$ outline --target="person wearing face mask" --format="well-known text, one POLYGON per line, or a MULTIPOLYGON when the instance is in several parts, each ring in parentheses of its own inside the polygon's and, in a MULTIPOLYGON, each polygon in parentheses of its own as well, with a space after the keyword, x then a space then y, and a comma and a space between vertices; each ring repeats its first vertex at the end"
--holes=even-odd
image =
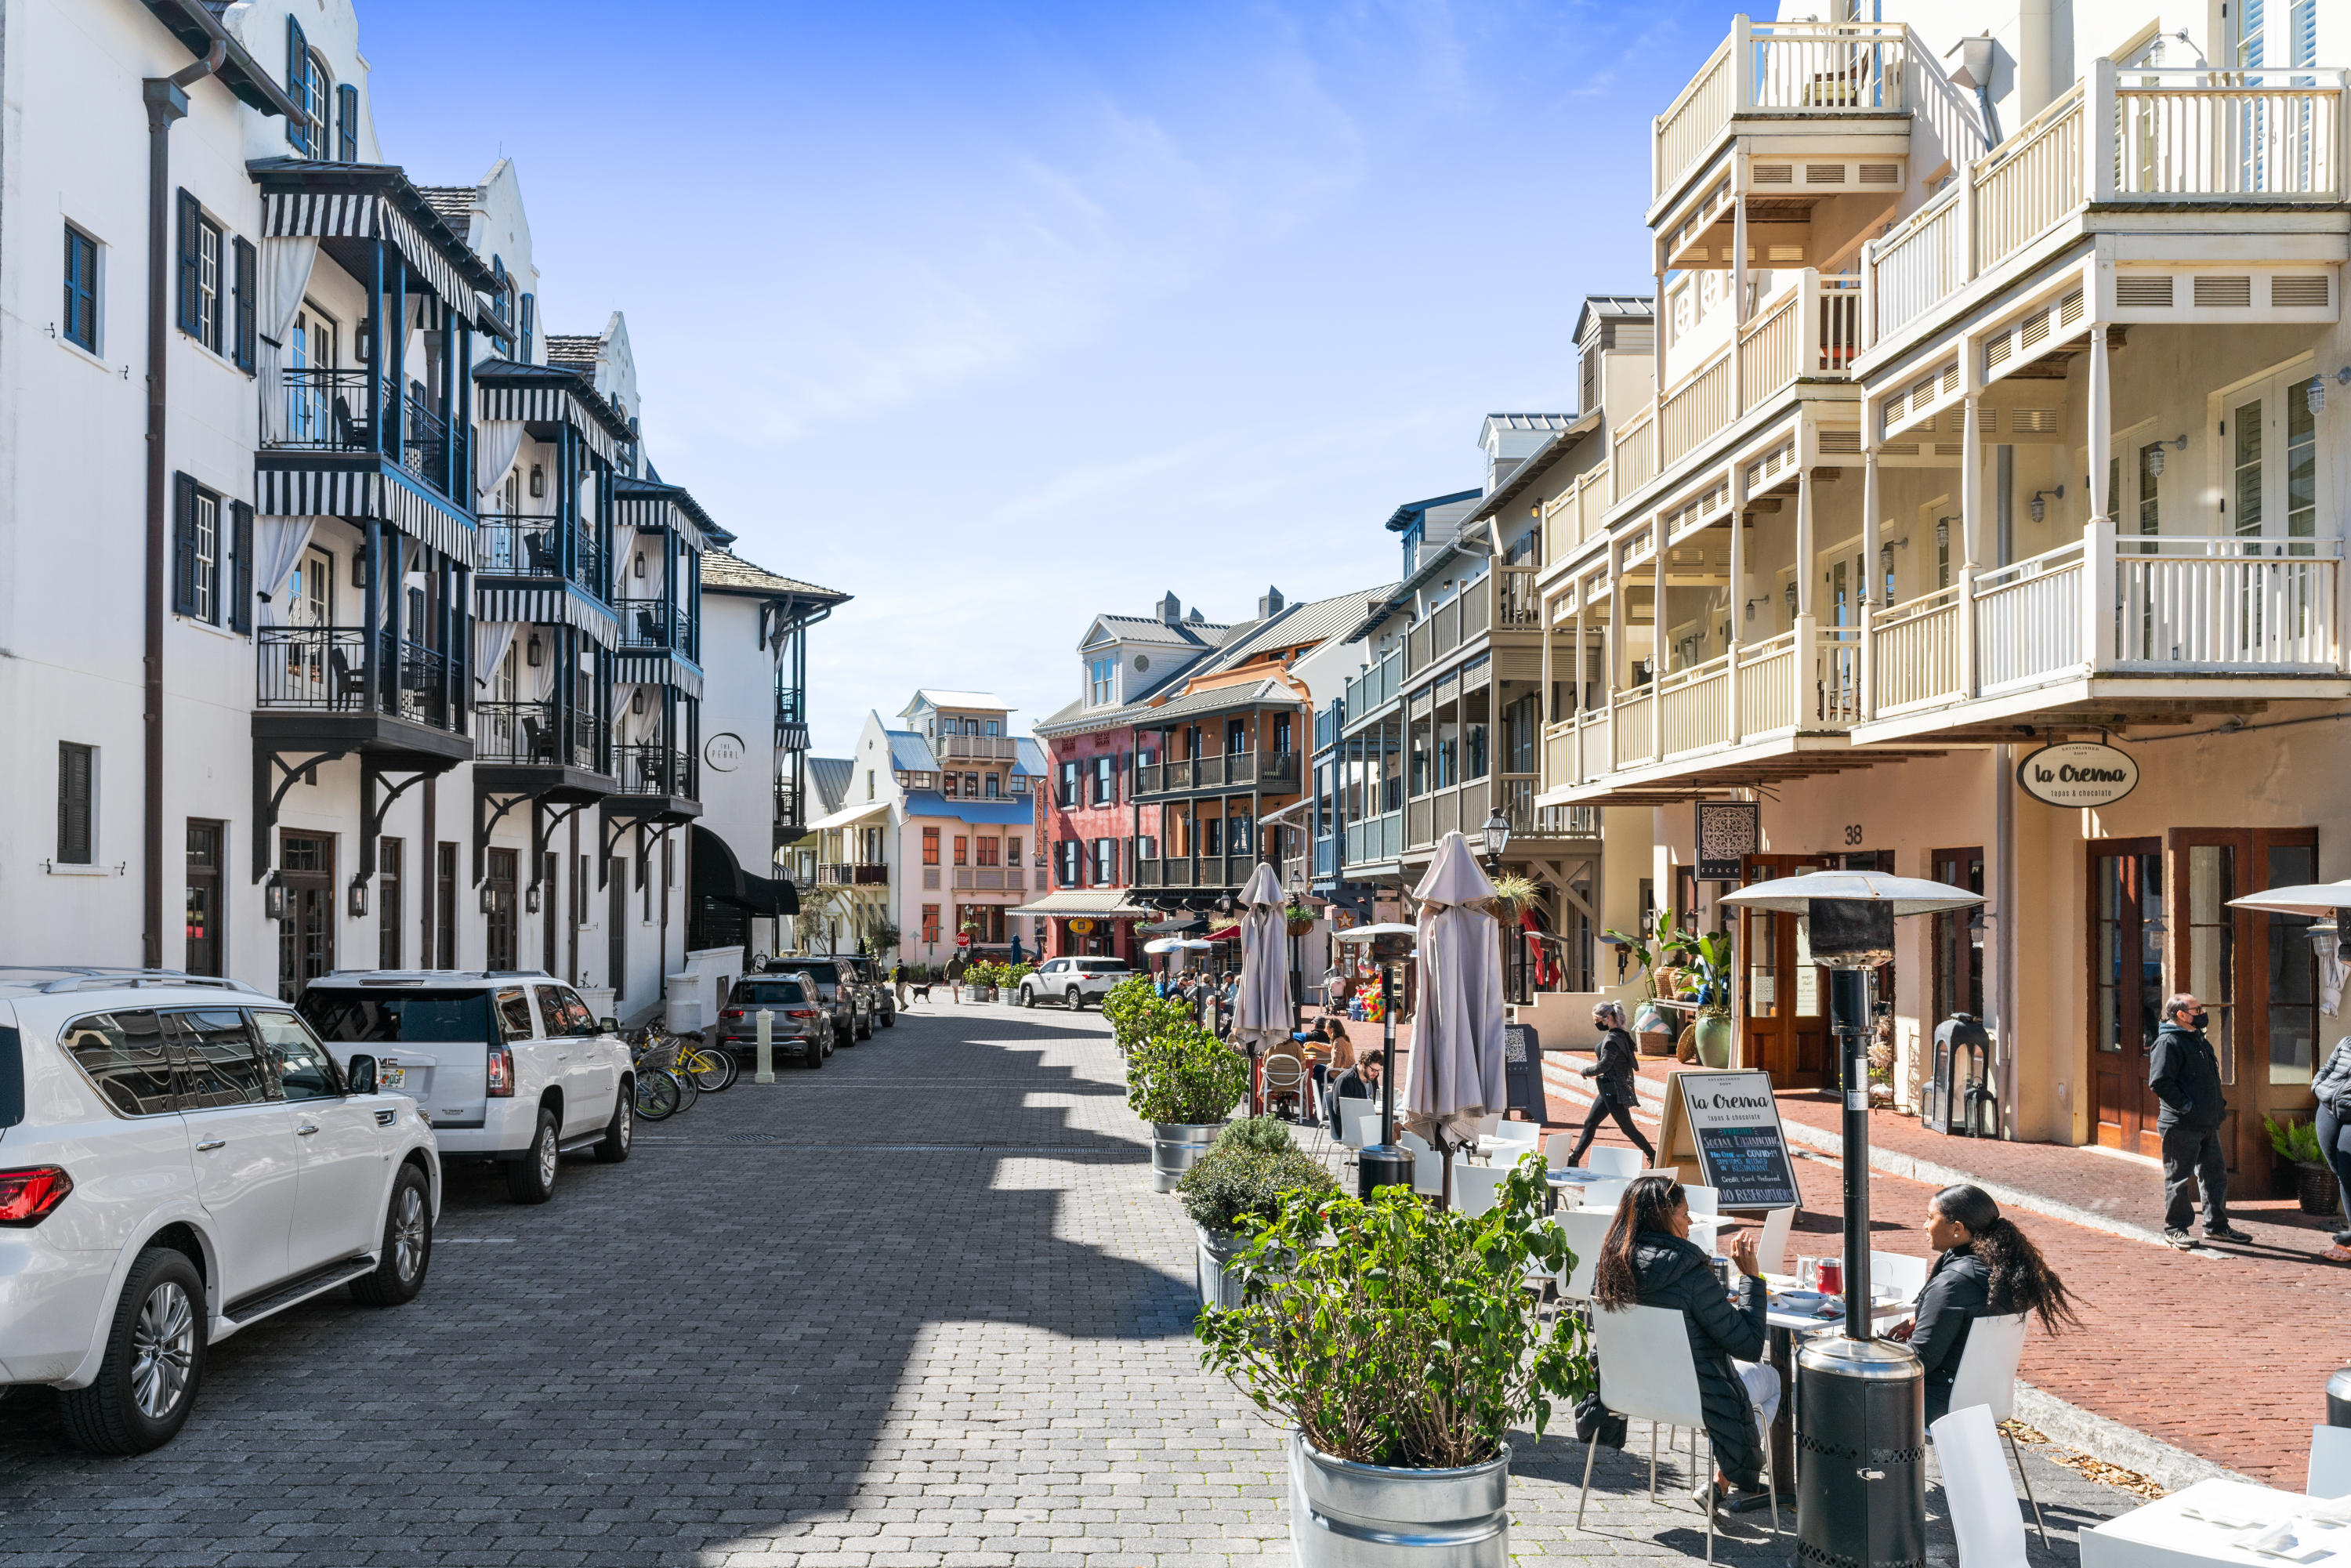
POLYGON ((2149 1087, 2160 1102, 2158 1125, 2164 1167, 2166 1239, 2176 1249, 2188 1250, 2195 1245, 2187 1227, 2194 1207, 2188 1192, 2192 1180, 2200 1190, 2206 1239, 2248 1244, 2253 1238, 2230 1226, 2226 1207, 2227 1166, 2218 1132, 2227 1112, 2216 1052, 2203 1032, 2210 1015, 2193 994, 2179 993, 2167 999, 2151 1056, 2149 1087))

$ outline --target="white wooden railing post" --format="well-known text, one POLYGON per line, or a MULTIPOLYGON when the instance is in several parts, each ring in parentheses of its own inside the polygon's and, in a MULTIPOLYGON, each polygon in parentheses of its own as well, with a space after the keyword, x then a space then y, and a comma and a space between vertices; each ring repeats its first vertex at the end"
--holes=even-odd
POLYGON ((1957 601, 1958 622, 1956 640, 1961 697, 1972 700, 1979 693, 1975 643, 1974 584, 1976 570, 1971 562, 1963 562, 1957 575, 1957 601))
POLYGON ((1731 479, 1732 494, 1729 525, 1730 531, 1728 570, 1730 600, 1730 616, 1725 687, 1727 722, 1725 733, 1733 745, 1744 739, 1740 698, 1740 630, 1744 599, 1745 549, 1743 538, 1745 521, 1745 482, 1743 467, 1735 464, 1731 479))
POLYGON ((1879 611, 1875 604, 1865 600, 1860 607, 1858 653, 1856 660, 1856 722, 1874 721, 1876 703, 1874 683, 1875 654, 1874 650, 1875 622, 1879 611))
POLYGON ((1876 241, 1865 243, 1859 261, 1860 290, 1859 318, 1856 332, 1856 356, 1874 348, 1876 340, 1876 241))
POLYGON ((1729 36, 1733 80, 1731 113, 1735 116, 1754 107, 1753 54, 1750 43, 1751 20, 1746 13, 1733 16, 1729 36))
MULTIPOLYGON (((1938 297, 1949 294, 1976 277, 1978 270, 1978 188, 1972 166, 1962 164, 1954 174, 1959 185, 1953 222, 1955 225, 1958 277, 1941 285, 1938 297)), ((1947 245, 1947 258, 1950 246, 1947 245)))
POLYGON ((2085 663, 2093 674, 2112 665, 2116 658, 2116 573, 2115 528, 2111 518, 2095 517, 2083 529, 2083 576, 2081 610, 2085 663))
POLYGON ((1811 686, 1810 704, 1813 717, 1816 724, 1820 714, 1822 680, 1818 665, 1818 643, 1817 622, 1809 612, 1800 612, 1793 619, 1793 664, 1791 677, 1795 684, 1794 705, 1795 727, 1800 730, 1813 727, 1806 723, 1808 701, 1807 685, 1811 686))
POLYGON ((1792 335, 1795 342, 1796 379, 1807 379, 1818 373, 1825 326, 1820 308, 1821 297, 1820 276, 1816 267, 1805 267, 1800 273, 1798 314, 1792 335))
POLYGON ((2092 204, 2112 203, 2116 197, 2116 95, 2117 78, 2116 63, 2110 58, 2102 57, 2092 62, 2082 108, 2085 118, 2080 143, 2084 161, 2081 182, 2084 199, 2092 204))

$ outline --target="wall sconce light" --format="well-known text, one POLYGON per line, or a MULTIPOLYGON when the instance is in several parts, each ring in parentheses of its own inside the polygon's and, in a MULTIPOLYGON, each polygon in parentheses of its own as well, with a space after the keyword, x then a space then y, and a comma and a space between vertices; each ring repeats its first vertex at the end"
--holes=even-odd
POLYGON ((1796 611, 1799 601, 1797 585, 1792 580, 1785 586, 1783 592, 1784 602, 1788 612, 1792 615, 1796 611))
POLYGON ((526 642, 526 661, 528 667, 538 668, 542 666, 545 657, 544 647, 540 636, 535 632, 526 642))
POLYGON ((2151 444, 2147 453, 2147 467, 2150 476, 2159 480, 2166 469, 2166 446, 2172 446, 2184 451, 2188 442, 2187 434, 2182 434, 2169 442, 2158 440, 2151 444))
POLYGON ((287 890, 277 873, 273 871, 265 885, 264 891, 266 917, 273 921, 283 921, 287 917, 288 908, 287 890))
MULTIPOLYGON (((2322 375, 2314 375, 2305 386, 2305 399, 2308 411, 2314 416, 2325 413, 2326 401, 2325 378, 2322 375)), ((2335 378, 2338 384, 2351 386, 2351 365, 2338 369, 2335 378)))
POLYGON ((364 548, 353 549, 351 557, 351 569, 350 572, 351 585, 355 590, 366 588, 367 557, 364 548))
POLYGON ((545 494, 545 472, 542 465, 535 463, 530 465, 528 479, 528 493, 534 498, 543 497, 545 494))
POLYGON ((645 552, 639 550, 634 557, 634 576, 642 580, 647 576, 647 564, 645 552))
POLYGON ((349 915, 353 919, 363 918, 368 914, 369 899, 369 884, 363 877, 355 875, 349 886, 348 894, 349 915))
POLYGON ((633 689, 630 701, 631 713, 641 716, 647 709, 647 696, 644 688, 641 685, 633 689))
POLYGON ((1949 541, 1949 529, 1948 520, 1938 519, 1935 526, 1935 540, 1938 549, 1947 549, 1949 541))
POLYGON ((525 898, 525 908, 528 913, 536 914, 539 912, 542 903, 540 883, 533 883, 527 889, 525 898))
POLYGON ((2047 509, 2045 497, 2051 496, 2062 499, 2065 493, 2064 485, 2059 485, 2052 490, 2036 490, 2030 500, 2029 510, 2032 520, 2037 523, 2044 520, 2047 509))

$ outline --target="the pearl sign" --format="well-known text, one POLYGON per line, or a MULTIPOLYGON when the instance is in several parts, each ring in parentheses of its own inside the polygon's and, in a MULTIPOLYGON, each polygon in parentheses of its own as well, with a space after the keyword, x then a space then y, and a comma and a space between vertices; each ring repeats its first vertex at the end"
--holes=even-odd
POLYGON ((2139 780, 2139 768, 2134 758, 2117 747, 2097 743, 2068 743, 2047 746, 2025 757, 2018 767, 2018 781, 2027 793, 2046 803, 2064 808, 2091 808, 2110 804, 2131 793, 2139 780))

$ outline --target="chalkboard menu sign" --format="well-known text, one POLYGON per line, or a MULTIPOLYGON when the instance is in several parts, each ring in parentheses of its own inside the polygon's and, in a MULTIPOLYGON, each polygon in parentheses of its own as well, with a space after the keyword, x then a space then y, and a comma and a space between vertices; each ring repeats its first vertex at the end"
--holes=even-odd
POLYGON ((1542 1070, 1542 1050, 1537 1031, 1529 1025, 1509 1024, 1504 1029, 1504 1048, 1508 1108, 1522 1112, 1531 1120, 1539 1124, 1549 1121, 1542 1070))
POLYGON ((1771 1209, 1797 1206, 1800 1198, 1769 1075, 1762 1071, 1684 1071, 1674 1074, 1684 1121, 1706 1181, 1718 1190, 1720 1209, 1771 1209))

